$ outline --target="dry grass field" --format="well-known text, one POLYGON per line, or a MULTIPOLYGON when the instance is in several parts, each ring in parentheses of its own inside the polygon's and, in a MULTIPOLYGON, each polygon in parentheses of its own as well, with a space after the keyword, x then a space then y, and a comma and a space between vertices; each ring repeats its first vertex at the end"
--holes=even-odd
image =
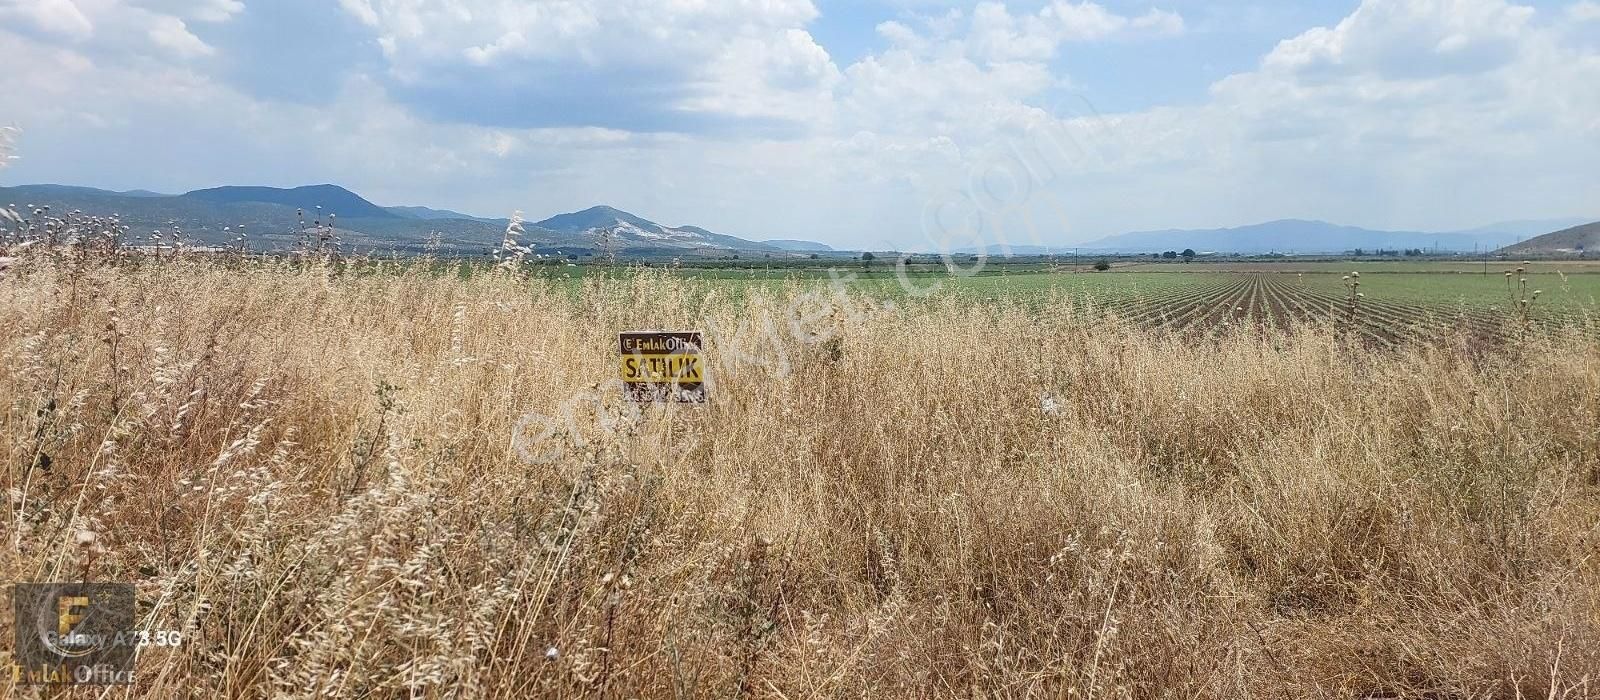
MULTIPOLYGON (((107 687, 100 697, 451 697, 1600 698, 1600 344, 1592 330, 1536 331, 1487 346, 1467 335, 1372 349, 1337 324, 1233 328, 1199 339, 1078 314, 1067 298, 1029 305, 905 299, 889 304, 798 283, 732 297, 694 282, 645 272, 568 289, 502 272, 462 278, 410 270, 180 260, 109 265, 24 255, 0 280, 0 454, 5 466, 0 575, 8 581, 87 580, 136 582, 141 626, 185 631, 183 646, 142 653, 134 687, 107 687), (633 410, 615 388, 617 331, 644 327, 707 331, 712 403, 633 410)), ((2 695, 37 698, 67 691, 0 681, 2 695)), ((10 654, 11 618, 1 615, 0 653, 10 654)))

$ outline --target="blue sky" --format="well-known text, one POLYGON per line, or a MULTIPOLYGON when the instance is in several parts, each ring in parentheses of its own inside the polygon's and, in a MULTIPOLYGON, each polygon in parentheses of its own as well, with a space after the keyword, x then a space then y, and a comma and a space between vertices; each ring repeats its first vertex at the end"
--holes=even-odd
POLYGON ((853 247, 931 247, 989 242, 1066 244, 1126 230, 1247 224, 1277 218, 1315 218, 1371 227, 1449 231, 1509 219, 1600 215, 1600 39, 1600 1, 1380 0, 1311 3, 1179 0, 703 0, 0 0, 0 124, 22 128, 0 183, 52 182, 175 192, 221 184, 340 183, 382 204, 419 204, 501 216, 520 209, 533 219, 605 202, 669 224, 695 224, 745 237, 806 238, 853 247))

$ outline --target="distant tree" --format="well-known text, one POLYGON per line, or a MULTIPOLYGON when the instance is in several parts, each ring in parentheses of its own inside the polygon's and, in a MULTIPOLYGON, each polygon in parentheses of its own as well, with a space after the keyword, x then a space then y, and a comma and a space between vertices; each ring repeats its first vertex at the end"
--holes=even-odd
POLYGON ((1093 264, 1093 268, 1098 271, 1107 271, 1111 269, 1112 265, 1108 260, 1102 259, 1097 261, 1093 264))
POLYGON ((1353 256, 1359 257, 1365 255, 1364 249, 1360 248, 1356 248, 1353 252, 1353 256))
POLYGON ((860 257, 864 268, 870 269, 872 262, 877 258, 872 252, 864 252, 860 257))
POLYGON ((1165 259, 1175 259, 1179 257, 1179 253, 1175 251, 1169 251, 1162 252, 1161 257, 1165 259))
POLYGON ((1184 258, 1185 262, 1190 262, 1197 254, 1193 249, 1187 248, 1181 252, 1181 256, 1184 258))
POLYGON ((819 255, 816 253, 812 253, 809 255, 809 259, 813 259, 814 260, 819 258, 819 255))
POLYGON ((1162 254, 1158 253, 1154 253, 1154 252, 1150 254, 1152 259, 1160 259, 1162 254))

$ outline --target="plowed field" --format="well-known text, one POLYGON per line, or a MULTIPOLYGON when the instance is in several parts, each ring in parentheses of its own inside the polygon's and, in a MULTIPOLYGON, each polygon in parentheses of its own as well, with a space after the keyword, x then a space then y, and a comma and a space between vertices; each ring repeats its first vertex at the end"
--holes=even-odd
POLYGON ((1237 326, 1285 329, 1299 323, 1338 323, 1373 341, 1386 344, 1421 337, 1435 337, 1445 329, 1460 329, 1491 337, 1505 333, 1509 317, 1480 309, 1406 304, 1366 296, 1352 303, 1348 294, 1341 295, 1309 285, 1296 276, 1280 274, 1239 274, 1185 287, 1176 287, 1118 300, 1109 309, 1126 320, 1202 336, 1237 326))

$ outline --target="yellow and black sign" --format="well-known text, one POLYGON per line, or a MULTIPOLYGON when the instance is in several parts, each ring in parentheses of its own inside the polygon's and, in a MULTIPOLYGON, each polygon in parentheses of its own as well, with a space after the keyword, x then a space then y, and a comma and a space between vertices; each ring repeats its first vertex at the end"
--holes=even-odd
POLYGON ((625 332, 620 334, 620 376, 629 399, 641 402, 668 402, 701 403, 707 400, 704 378, 704 365, 700 351, 703 346, 702 334, 698 332, 625 332))

